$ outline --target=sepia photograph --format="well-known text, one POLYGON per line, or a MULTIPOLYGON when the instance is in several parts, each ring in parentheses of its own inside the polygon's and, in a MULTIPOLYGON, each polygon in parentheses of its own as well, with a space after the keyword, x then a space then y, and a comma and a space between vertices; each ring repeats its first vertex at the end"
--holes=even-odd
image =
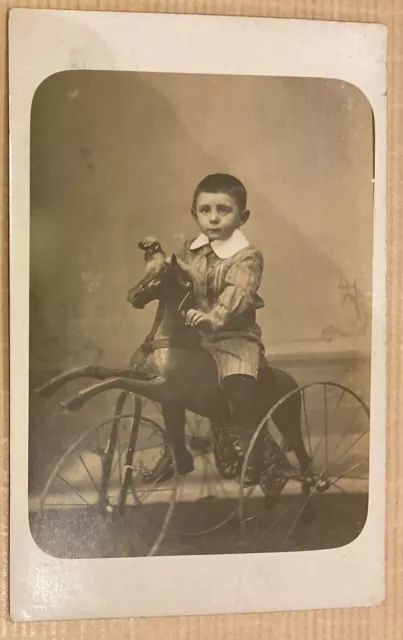
POLYGON ((371 290, 373 196, 373 120, 371 106, 359 90, 346 82, 318 79, 73 71, 51 76, 36 90, 31 113, 31 182, 29 498, 32 534, 43 551, 64 558, 308 550, 343 546, 359 535, 365 523, 368 499, 371 290))
POLYGON ((44 12, 15 11, 10 96, 12 165, 11 172, 11 316, 13 397, 12 402, 12 442, 14 615, 39 619, 232 612, 366 604, 383 593, 384 371, 384 161, 385 137, 382 87, 384 32, 364 25, 242 20, 201 17, 44 12), (201 39, 224 29, 227 25, 219 64, 196 55, 186 63, 184 33, 201 39), (28 87, 20 87, 26 56, 44 32, 51 34, 42 55, 35 55, 28 87), (226 44, 237 41, 240 28, 257 59, 249 66, 230 54, 226 44), (277 65, 272 54, 286 38, 301 54, 300 62, 286 53, 277 65), (170 27, 178 35, 167 43, 167 63, 156 41, 170 27), (17 563, 24 556, 31 572, 25 586, 17 563), (142 584, 148 584, 135 604, 127 596, 142 584), (270 580, 282 581, 281 587, 266 598, 270 580), (77 595, 77 584, 92 594, 84 603, 77 595), (162 597, 161 588, 176 575, 174 588, 162 597), (354 587, 361 566, 367 587, 354 587), (326 40, 329 48, 321 63, 316 54, 326 40), (85 47, 83 24, 94 29, 85 47), (131 41, 130 28, 138 29, 138 41, 131 41), (30 27, 25 44, 16 38, 30 27), (213 583, 223 595, 212 600, 213 583), (339 29, 343 31, 344 53, 340 52, 339 29), (267 62, 256 62, 268 46, 267 62), (40 579, 48 595, 34 587, 40 579), (109 590, 122 577, 115 595, 109 590), (330 584, 321 590, 325 574, 330 584))

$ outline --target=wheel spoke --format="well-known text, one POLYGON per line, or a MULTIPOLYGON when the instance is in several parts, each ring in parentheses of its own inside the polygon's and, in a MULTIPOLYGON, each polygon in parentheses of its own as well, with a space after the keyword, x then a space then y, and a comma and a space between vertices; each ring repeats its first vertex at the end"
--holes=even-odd
POLYGON ((99 492, 99 488, 96 484, 93 478, 93 477, 84 461, 81 454, 78 454, 78 458, 79 458, 87 474, 90 479, 92 484, 97 492, 99 492))
POLYGON ((310 490, 308 497, 307 497, 299 511, 290 528, 288 531, 286 536, 283 541, 282 546, 286 543, 301 517, 302 517, 304 511, 307 506, 308 503, 311 499, 313 494, 313 490, 310 490))
POLYGON ((69 507, 80 509, 87 508, 87 504, 66 503, 56 503, 52 502, 46 504, 46 509, 47 511, 52 509, 58 507, 62 508, 69 507))
POLYGON ((344 396, 347 390, 343 389, 342 390, 338 400, 335 408, 329 420, 329 425, 331 424, 336 414, 344 396))
POLYGON ((99 449, 104 452, 101 441, 99 433, 99 428, 96 428, 95 431, 98 443, 99 449))
MULTIPOLYGON (((153 456, 147 463, 147 470, 150 471, 154 470, 159 460, 162 456, 161 456, 159 451, 157 451, 153 456)), ((142 461, 140 459, 140 466, 142 461)))
MULTIPOLYGON (((349 468, 346 472, 346 473, 339 475, 335 480, 330 483, 330 487, 331 486, 336 483, 340 480, 344 478, 349 477, 348 474, 355 469, 360 467, 370 461, 368 456, 366 459, 361 461, 362 462, 357 463, 349 468)), ((350 477, 351 479, 355 479, 354 477, 350 477)))
POLYGON ((142 453, 158 448, 158 446, 154 445, 152 446, 137 448, 135 450, 136 453, 142 453))
POLYGON ((312 463, 321 445, 324 440, 325 436, 323 434, 315 447, 311 460, 312 463))
POLYGON ((294 505, 294 504, 291 500, 291 503, 285 508, 279 514, 270 525, 258 539, 256 543, 256 545, 260 544, 260 543, 279 521, 283 519, 283 518, 291 509, 294 505))
POLYGON ((73 488, 71 484, 67 481, 58 473, 57 472, 57 477, 71 490, 82 500, 85 504, 93 509, 97 509, 94 505, 90 503, 82 496, 80 492, 73 488))
POLYGON ((368 434, 368 430, 358 435, 357 437, 350 445, 336 460, 332 462, 332 465, 336 465, 342 458, 346 456, 346 455, 363 437, 368 434))
MULTIPOLYGON (((152 497, 162 493, 171 495, 175 493, 176 489, 176 485, 174 484, 170 486, 159 486, 158 479, 146 487, 142 486, 138 492, 136 489, 135 483, 133 483, 133 492, 138 501, 142 506, 146 505, 149 507, 156 504, 152 502, 152 497)), ((157 504, 162 504, 164 502, 158 502, 157 500, 157 504)))
POLYGON ((149 404, 161 415, 161 413, 162 413, 160 404, 153 400, 148 400, 149 404))
MULTIPOLYGON (((325 439, 325 459, 327 460, 328 456, 327 433, 328 428, 328 424, 326 418, 325 419, 325 427, 324 432, 320 438, 314 449, 313 454, 311 457, 311 462, 313 462, 317 453, 319 449, 325 439)), ((326 407, 327 403, 326 394, 326 386, 325 388, 325 414, 327 417, 327 411, 326 407)), ((325 470, 326 468, 326 464, 324 468, 325 470)))
POLYGON ((361 406, 359 406, 355 412, 347 427, 343 432, 342 437, 338 444, 335 448, 335 452, 339 450, 346 437, 349 433, 356 419, 360 412, 361 408, 361 406))
POLYGON ((304 417, 306 430, 307 434, 309 454, 309 457, 312 461, 312 448, 309 424, 307 410, 305 393, 305 389, 302 389, 301 392, 304 417))
MULTIPOLYGON (((298 513, 285 538, 283 541, 282 546, 283 546, 288 539, 297 524, 303 513, 306 507, 314 492, 315 487, 309 489, 308 497, 306 499, 298 513)), ((319 478, 321 478, 326 469, 326 464, 321 471, 319 475, 319 478)))
MULTIPOLYGON (((159 483, 159 479, 158 477, 151 483, 146 485, 142 484, 138 492, 136 489, 136 477, 134 477, 133 480, 134 493, 135 493, 137 498, 141 501, 143 496, 147 496, 148 500, 149 496, 158 492, 166 492, 169 490, 167 485, 164 483, 159 483)), ((172 491, 174 488, 174 484, 171 489, 172 491)), ((151 462, 153 462, 156 456, 155 456, 151 462)))

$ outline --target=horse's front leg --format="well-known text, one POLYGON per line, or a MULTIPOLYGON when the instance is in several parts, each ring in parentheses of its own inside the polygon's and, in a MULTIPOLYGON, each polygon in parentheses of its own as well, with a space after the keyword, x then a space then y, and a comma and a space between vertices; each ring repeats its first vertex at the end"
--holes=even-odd
POLYGON ((186 425, 186 415, 183 407, 174 403, 167 403, 161 406, 166 430, 172 444, 176 460, 177 472, 181 475, 189 472, 194 469, 193 458, 186 446, 186 435, 185 431, 186 425))
POLYGON ((166 450, 153 469, 147 475, 145 479, 145 483, 161 483, 174 477, 176 471, 181 476, 194 470, 193 458, 186 446, 185 434, 186 420, 186 416, 184 408, 179 404, 167 402, 161 405, 163 418, 168 441, 172 446, 175 459, 173 462, 169 448, 166 450))

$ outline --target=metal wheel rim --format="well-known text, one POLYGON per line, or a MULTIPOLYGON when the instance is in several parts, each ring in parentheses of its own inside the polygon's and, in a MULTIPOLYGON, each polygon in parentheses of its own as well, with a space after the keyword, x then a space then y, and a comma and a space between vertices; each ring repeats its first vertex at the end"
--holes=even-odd
MULTIPOLYGON (((358 394, 341 383, 333 382, 321 382, 309 383, 293 390, 286 394, 275 403, 266 413, 259 423, 249 443, 245 456, 241 471, 239 493, 238 514, 241 526, 242 537, 247 537, 244 509, 245 501, 250 496, 245 496, 245 476, 249 457, 257 440, 268 422, 279 407, 280 407, 292 397, 296 395, 304 394, 305 390, 316 387, 320 387, 324 388, 328 387, 340 389, 342 395, 347 394, 356 400, 359 406, 364 412, 368 420, 368 429, 366 433, 370 434, 370 411, 368 406, 358 394)), ((308 498, 303 506, 306 506, 314 492, 315 487, 310 490, 308 498)))
MULTIPOLYGON (((40 521, 44 511, 45 501, 54 480, 70 455, 74 453, 79 447, 85 439, 97 430, 116 420, 133 419, 133 413, 126 413, 124 414, 115 414, 106 418, 96 425, 88 428, 80 434, 80 435, 67 449, 60 457, 50 474, 45 486, 40 495, 39 500, 39 506, 34 518, 33 529, 34 536, 38 533, 40 525, 40 521)), ((177 487, 174 487, 161 530, 146 556, 152 556, 156 554, 163 540, 172 517, 174 507, 177 487)), ((166 441, 165 433, 157 424, 156 426, 166 441)))

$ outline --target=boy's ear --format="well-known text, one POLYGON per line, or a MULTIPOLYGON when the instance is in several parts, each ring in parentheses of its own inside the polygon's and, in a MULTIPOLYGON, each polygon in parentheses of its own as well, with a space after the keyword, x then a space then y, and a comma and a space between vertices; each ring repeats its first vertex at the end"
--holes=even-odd
POLYGON ((192 206, 191 210, 191 214, 194 219, 197 219, 196 212, 194 208, 192 206))
POLYGON ((241 221, 241 224, 244 225, 248 220, 250 216, 250 210, 247 209, 242 212, 240 217, 241 221))

